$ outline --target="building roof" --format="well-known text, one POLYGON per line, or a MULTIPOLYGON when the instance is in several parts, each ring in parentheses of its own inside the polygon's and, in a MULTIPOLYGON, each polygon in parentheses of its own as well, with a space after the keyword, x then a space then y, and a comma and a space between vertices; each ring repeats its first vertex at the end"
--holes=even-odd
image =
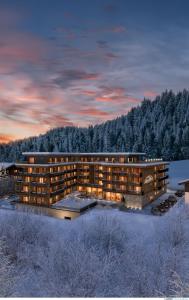
POLYGON ((11 168, 10 167, 15 165, 15 163, 14 163, 0 162, 0 170, 5 169, 11 168))
POLYGON ((29 167, 50 167, 55 166, 74 165, 81 164, 90 165, 96 165, 109 166, 132 167, 145 167, 163 165, 168 164, 170 163, 165 161, 151 162, 132 163, 115 163, 99 161, 100 162, 83 162, 77 161, 75 162, 69 162, 51 163, 46 164, 40 163, 33 164, 27 163, 16 163, 15 166, 20 167, 24 166, 29 167))
POLYGON ((178 184, 180 185, 184 184, 189 183, 189 179, 185 179, 187 180, 180 181, 178 184))
POLYGON ((93 199, 89 198, 76 198, 71 196, 67 198, 65 198, 59 201, 52 205, 52 207, 56 208, 60 208, 64 210, 76 211, 80 212, 88 208, 97 204, 97 201, 93 199))
POLYGON ((43 164, 45 163, 39 163, 33 164, 26 162, 22 162, 20 163, 16 163, 15 166, 18 167, 26 166, 29 167, 46 167, 57 166, 72 165, 74 165, 78 163, 76 162, 65 162, 53 163, 49 163, 43 164))
POLYGON ((121 166, 142 167, 156 166, 159 165, 169 164, 169 162, 161 161, 157 162, 149 162, 133 163, 115 163, 103 162, 99 163, 102 165, 111 166, 118 166, 122 167, 121 166))
POLYGON ((22 155, 29 156, 39 156, 43 155, 52 156, 60 156, 58 155, 65 156, 105 156, 109 155, 114 156, 118 156, 123 155, 127 156, 132 155, 146 155, 146 153, 134 152, 104 152, 86 153, 74 153, 68 152, 70 153, 64 152, 23 152, 22 155))

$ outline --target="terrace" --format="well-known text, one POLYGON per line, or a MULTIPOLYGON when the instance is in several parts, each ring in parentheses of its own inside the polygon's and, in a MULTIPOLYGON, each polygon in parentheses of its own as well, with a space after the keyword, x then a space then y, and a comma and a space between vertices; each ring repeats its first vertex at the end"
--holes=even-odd
POLYGON ((59 209, 73 211, 81 213, 82 212, 97 205, 97 200, 92 199, 88 198, 80 198, 75 195, 71 196, 69 196, 59 201, 52 205, 52 207, 59 209))

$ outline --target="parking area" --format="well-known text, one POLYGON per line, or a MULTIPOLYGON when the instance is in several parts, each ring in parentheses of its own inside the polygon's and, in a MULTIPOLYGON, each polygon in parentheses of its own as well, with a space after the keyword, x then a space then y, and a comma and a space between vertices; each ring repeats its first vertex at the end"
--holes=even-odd
POLYGON ((160 196, 159 198, 145 206, 142 210, 138 209, 129 209, 122 207, 121 206, 120 210, 128 212, 141 214, 150 215, 162 215, 167 212, 168 212, 169 209, 177 203, 182 203, 184 200, 184 195, 179 194, 175 195, 176 191, 170 190, 168 192, 160 196), (156 209, 157 207, 157 211, 156 209))

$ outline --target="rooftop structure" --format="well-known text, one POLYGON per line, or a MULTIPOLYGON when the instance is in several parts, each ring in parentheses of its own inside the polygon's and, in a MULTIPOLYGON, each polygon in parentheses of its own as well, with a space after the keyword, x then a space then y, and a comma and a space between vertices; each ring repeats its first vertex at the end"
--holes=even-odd
POLYGON ((93 199, 87 199, 89 198, 83 199, 80 198, 80 199, 73 197, 71 198, 63 199, 53 205, 53 207, 58 208, 60 208, 66 210, 73 211, 82 212, 91 207, 95 206, 97 203, 97 201, 93 199))
POLYGON ((84 156, 108 156, 106 155, 116 156, 125 155, 123 156, 136 155, 146 155, 145 153, 123 152, 114 152, 116 153, 110 152, 104 152, 86 153, 77 153, 71 152, 73 153, 59 152, 23 152, 22 154, 25 156, 39 156, 43 155, 50 156, 84 156))
POLYGON ((156 159, 145 160, 145 153, 87 153, 33 152, 24 152, 25 161, 21 163, 16 163, 15 175, 17 178, 17 191, 20 196, 20 200, 25 203, 49 206, 63 198, 65 196, 76 190, 93 197, 114 201, 123 202, 127 207, 136 208, 141 208, 153 200, 166 191, 167 179, 168 163, 156 159))

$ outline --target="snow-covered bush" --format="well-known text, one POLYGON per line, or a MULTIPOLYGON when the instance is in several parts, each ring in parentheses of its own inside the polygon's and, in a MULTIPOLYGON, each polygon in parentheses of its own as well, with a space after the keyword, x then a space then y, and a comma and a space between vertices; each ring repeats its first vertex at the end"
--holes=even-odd
POLYGON ((0 297, 5 297, 10 296, 12 291, 11 288, 14 281, 14 277, 15 275, 13 271, 13 266, 11 265, 10 258, 7 254, 6 252, 6 248, 5 244, 1 239, 0 241, 0 297))
MULTIPOLYGON (((10 283, 14 275, 10 276, 11 272, 17 274, 16 281, 12 284, 11 296, 40 296, 101 297, 105 296, 120 297, 140 297, 171 296, 183 294, 183 287, 187 287, 188 278, 187 278, 189 263, 189 214, 185 207, 171 209, 169 213, 161 217, 157 217, 133 214, 129 214, 115 210, 92 210, 71 222, 24 213, 0 211, 0 238, 6 247, 3 253, 0 257, 9 262, 2 267, 7 271, 0 274, 0 284, 1 282, 1 274, 7 278, 5 282, 10 283), (182 290, 175 286, 175 273, 182 284, 182 290)), ((2 288, 2 294, 6 295, 2 288)))

